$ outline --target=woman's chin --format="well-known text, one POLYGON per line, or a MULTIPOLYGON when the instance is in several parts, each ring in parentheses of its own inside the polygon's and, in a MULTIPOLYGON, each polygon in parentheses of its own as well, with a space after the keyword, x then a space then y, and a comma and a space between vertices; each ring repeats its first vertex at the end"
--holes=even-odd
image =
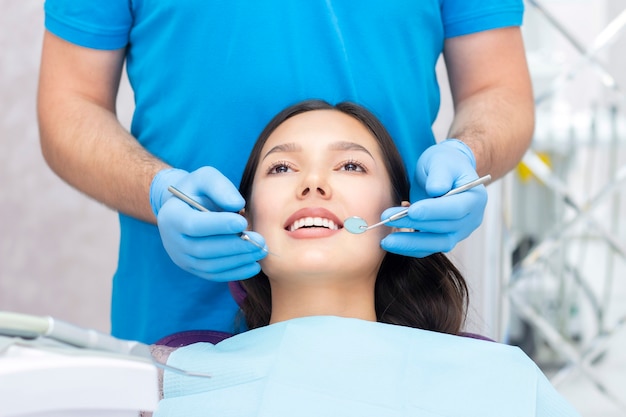
POLYGON ((282 250, 277 257, 270 255, 264 258, 260 263, 266 275, 271 276, 278 274, 299 274, 304 273, 308 275, 314 274, 331 273, 336 273, 342 269, 342 265, 336 262, 336 256, 333 256, 332 252, 326 249, 314 250, 299 251, 293 250, 282 250))
POLYGON ((307 274, 320 274, 326 272, 330 274, 342 274, 352 272, 370 272, 372 266, 379 266, 386 253, 379 247, 369 250, 362 247, 350 247, 344 242, 337 243, 329 241, 322 245, 317 241, 301 241, 271 245, 268 243, 269 250, 279 256, 267 255, 260 263, 266 275, 271 276, 272 271, 283 271, 298 272, 307 274))

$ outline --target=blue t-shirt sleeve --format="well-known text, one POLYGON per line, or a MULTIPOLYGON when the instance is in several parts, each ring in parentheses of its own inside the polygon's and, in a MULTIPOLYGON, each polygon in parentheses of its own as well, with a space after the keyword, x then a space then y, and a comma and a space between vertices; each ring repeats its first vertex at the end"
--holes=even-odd
POLYGON ((132 21, 132 16, 129 0, 97 0, 93 1, 85 0, 46 0, 44 4, 45 18, 45 26, 48 31, 69 42, 88 48, 111 50, 122 48, 127 45, 132 21))
POLYGON ((479 0, 441 0, 442 15, 445 37, 447 38, 470 34, 482 31, 513 26, 521 26, 523 19, 524 6, 522 0, 499 0, 495 1, 479 0))

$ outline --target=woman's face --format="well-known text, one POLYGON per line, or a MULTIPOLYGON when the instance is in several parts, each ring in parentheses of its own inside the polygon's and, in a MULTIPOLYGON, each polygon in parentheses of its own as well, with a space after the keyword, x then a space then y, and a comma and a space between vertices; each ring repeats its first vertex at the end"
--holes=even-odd
POLYGON ((262 150, 259 164, 256 171, 247 215, 252 229, 263 235, 270 251, 279 256, 268 255, 262 262, 263 271, 272 279, 283 276, 305 275, 314 277, 322 274, 360 277, 366 274, 375 277, 385 252, 380 248, 380 240, 391 231, 385 226, 357 235, 347 232, 343 227, 344 220, 352 215, 362 217, 369 225, 379 221, 383 210, 394 205, 389 177, 384 165, 378 143, 366 127, 349 115, 333 110, 314 110, 291 117, 278 127, 269 137, 262 150))

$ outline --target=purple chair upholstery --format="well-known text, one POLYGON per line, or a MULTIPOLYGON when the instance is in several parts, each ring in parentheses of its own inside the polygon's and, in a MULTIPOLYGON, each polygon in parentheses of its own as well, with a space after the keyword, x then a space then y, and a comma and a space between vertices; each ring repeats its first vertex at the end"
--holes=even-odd
POLYGON ((156 342, 157 345, 162 345, 170 347, 181 347, 200 342, 206 342, 216 344, 227 338, 231 337, 232 333, 208 330, 194 330, 190 331, 184 331, 172 334, 161 339, 156 342))

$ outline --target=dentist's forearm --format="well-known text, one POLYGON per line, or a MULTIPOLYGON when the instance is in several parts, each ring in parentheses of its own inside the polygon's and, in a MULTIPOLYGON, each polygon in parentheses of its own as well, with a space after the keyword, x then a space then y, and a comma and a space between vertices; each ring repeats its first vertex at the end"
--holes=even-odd
POLYGON ((480 176, 490 174, 493 181, 503 176, 517 165, 530 145, 534 124, 534 113, 531 99, 525 103, 515 102, 514 94, 507 91, 486 91, 467 99, 458 105, 455 118, 450 130, 449 136, 461 140, 471 148, 475 156, 477 165, 476 169, 480 176))
POLYGON ((534 128, 534 103, 531 83, 520 29, 516 27, 509 27, 448 39, 445 45, 445 57, 455 109, 455 116, 448 135, 463 141, 471 148, 476 158, 478 175, 490 174, 495 179, 501 177, 516 166, 530 145, 534 128))
POLYGON ((167 166, 144 149, 119 122, 115 113, 115 105, 124 56, 124 50, 106 51, 83 48, 69 43, 46 32, 44 39, 38 96, 38 115, 42 153, 52 170, 68 183, 82 192, 116 210, 145 221, 155 222, 149 198, 150 185, 155 173, 167 166))
POLYGON ((69 184, 89 196, 113 209, 145 221, 155 222, 149 198, 150 183, 155 174, 166 165, 145 151, 138 143, 117 121, 114 115, 92 103, 78 99, 67 99, 53 111, 45 110, 40 117, 40 124, 42 151, 47 162, 53 171, 69 184))

